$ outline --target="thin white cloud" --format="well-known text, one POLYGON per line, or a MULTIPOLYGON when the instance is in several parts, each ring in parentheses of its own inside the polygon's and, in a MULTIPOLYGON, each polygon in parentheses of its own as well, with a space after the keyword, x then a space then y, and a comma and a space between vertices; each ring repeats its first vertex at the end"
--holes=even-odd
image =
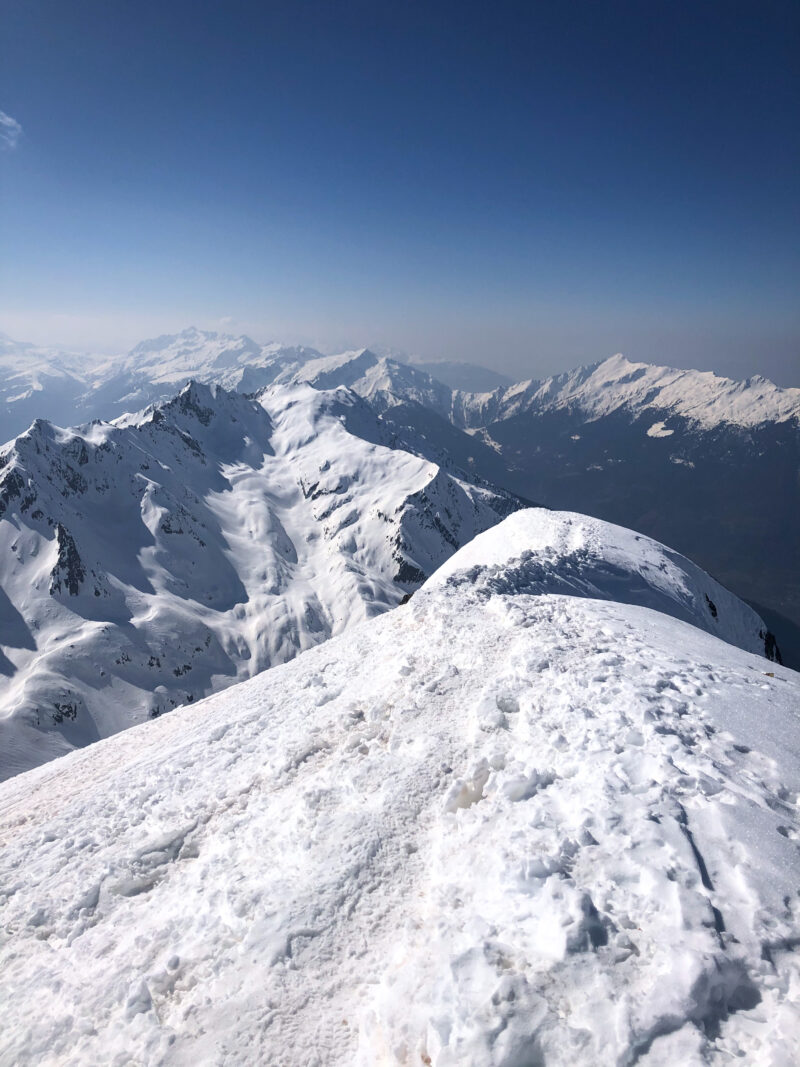
POLYGON ((22 127, 20 123, 12 117, 4 112, 0 110, 0 147, 7 150, 13 150, 16 146, 22 133, 22 127))

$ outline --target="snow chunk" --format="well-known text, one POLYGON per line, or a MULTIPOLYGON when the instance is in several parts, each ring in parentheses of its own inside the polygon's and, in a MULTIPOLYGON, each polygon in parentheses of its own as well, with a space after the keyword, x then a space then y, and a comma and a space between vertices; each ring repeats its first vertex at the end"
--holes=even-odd
POLYGON ((658 421, 650 426, 647 431, 647 436, 654 438, 661 438, 670 436, 675 432, 671 429, 667 429, 663 421, 658 421))

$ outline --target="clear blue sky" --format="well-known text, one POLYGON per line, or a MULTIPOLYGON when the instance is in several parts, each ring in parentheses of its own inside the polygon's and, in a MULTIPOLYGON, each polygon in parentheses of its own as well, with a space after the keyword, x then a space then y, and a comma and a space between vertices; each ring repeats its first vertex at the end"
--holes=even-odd
POLYGON ((705 367, 739 375, 761 373, 800 385, 800 210, 800 3, 687 2, 365 3, 3 0, 0 52, 0 109, 23 130, 0 125, 2 198, 0 329, 20 338, 118 350, 147 335, 193 324, 330 346, 380 341, 424 354, 482 362, 517 375, 544 373, 622 351, 631 358, 705 367))

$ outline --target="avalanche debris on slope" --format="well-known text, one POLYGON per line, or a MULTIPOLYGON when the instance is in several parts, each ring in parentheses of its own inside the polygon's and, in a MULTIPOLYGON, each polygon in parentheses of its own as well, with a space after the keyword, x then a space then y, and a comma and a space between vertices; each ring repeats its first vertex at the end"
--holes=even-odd
MULTIPOLYGON (((798 676, 647 607, 491 586, 502 567, 503 526, 482 538, 407 604, 251 681, 0 786, 0 833, 5 932, 0 959, 0 993, 4 1007, 0 1062, 89 1063, 347 1065, 399 1064, 464 1067, 726 1064, 732 1060, 773 1067, 800 1059, 800 969, 797 952, 800 737, 798 676), (482 544, 491 581, 463 580, 482 566, 482 544)), ((542 512, 530 512, 531 544, 541 540, 542 512)), ((517 518, 511 565, 524 532, 517 518)), ((628 569, 642 567, 638 548, 628 569)))
POLYGON ((40 420, 0 455, 0 668, 5 680, 0 699, 0 779, 255 674, 399 602, 458 547, 520 505, 510 495, 470 483, 408 453, 376 444, 382 430, 368 406, 346 390, 324 393, 305 386, 271 388, 259 401, 194 383, 168 403, 117 422, 64 431, 40 420))

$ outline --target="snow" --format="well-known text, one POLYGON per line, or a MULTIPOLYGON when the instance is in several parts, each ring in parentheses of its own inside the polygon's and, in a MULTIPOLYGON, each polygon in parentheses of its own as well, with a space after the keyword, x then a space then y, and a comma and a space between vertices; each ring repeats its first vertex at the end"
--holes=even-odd
POLYGON ((91 376, 107 363, 103 358, 16 342, 0 334, 0 443, 22 430, 36 417, 55 417, 60 413, 75 410, 91 376))
POLYGON ((366 404, 348 391, 322 392, 305 385, 271 388, 259 401, 195 382, 166 404, 120 420, 66 431, 40 420, 0 454, 0 672, 6 679, 0 694, 0 779, 244 679, 398 603, 459 546, 520 505, 510 495, 480 486, 401 449, 384 447, 382 426, 366 404))
MULTIPOLYGON (((298 369, 306 360, 320 358, 320 352, 301 346, 284 346, 277 343, 260 344, 246 335, 236 336, 201 330, 191 327, 176 335, 168 335, 142 342, 131 350, 116 369, 116 378, 106 383, 106 388, 118 390, 127 381, 149 394, 155 386, 164 387, 169 394, 191 379, 249 392, 271 383, 284 364, 298 369)), ((163 391, 156 395, 160 400, 164 395, 163 391)))
POLYGON ((297 371, 305 361, 321 357, 315 349, 271 343, 262 345, 243 335, 238 337, 190 327, 175 335, 167 335, 141 342, 126 355, 100 356, 42 348, 0 337, 0 441, 20 433, 37 416, 64 422, 81 422, 96 418, 109 419, 168 399, 192 379, 249 393, 257 391, 272 383, 287 367, 297 371))
POLYGON ((453 390, 423 371, 412 366, 386 357, 380 357, 368 349, 307 361, 299 369, 287 368, 278 379, 282 381, 307 381, 319 388, 329 388, 344 385, 369 401, 378 412, 402 403, 416 403, 449 419, 451 413, 453 390))
MULTIPOLYGON (((257 342, 245 335, 235 336, 192 328, 142 342, 124 356, 89 356, 0 339, 0 438, 17 433, 36 415, 68 421, 108 418, 166 399, 191 379, 252 393, 270 384, 309 381, 323 389, 346 385, 381 409, 401 402, 418 402, 466 429, 473 429, 526 412, 545 412, 576 408, 593 420, 621 410, 636 414, 667 411, 705 429, 723 425, 748 427, 800 418, 800 389, 782 389, 760 376, 737 382, 708 372, 661 367, 629 361, 621 355, 547 379, 500 385, 492 391, 483 393, 454 388, 437 379, 435 363, 420 367, 361 348, 326 356, 310 347, 257 342)), ((441 364, 462 376, 467 365, 441 364)))
MULTIPOLYGON (((4 937, 0 945, 1 1063, 85 1063, 346 1065, 425 1064, 440 1067, 629 1064, 791 1064, 800 1060, 800 971, 797 951, 800 758, 799 676, 650 607, 552 592, 533 593, 518 580, 520 553, 546 542, 569 545, 576 521, 535 511, 515 515, 465 548, 407 604, 224 692, 0 785, 0 826, 4 937)), ((596 558, 618 558, 628 544, 630 573, 643 567, 642 544, 616 533, 596 558)))
POLYGON ((765 655, 766 626, 759 615, 689 560, 656 541, 619 526, 576 513, 528 509, 511 516, 464 547, 441 566, 428 582, 428 589, 453 580, 460 571, 481 590, 491 592, 513 589, 535 594, 558 593, 642 605, 683 620, 750 652, 765 655))
MULTIPOLYGON (((589 419, 597 419, 622 410, 634 415, 650 411, 669 412, 685 419, 694 427, 708 429, 723 425, 751 428, 767 422, 781 422, 800 419, 800 388, 781 388, 759 375, 739 382, 708 372, 674 369, 629 361, 620 353, 597 364, 579 368, 545 380, 524 382, 486 394, 462 394, 454 396, 454 413, 467 426, 479 426, 527 412, 540 413, 567 409, 580 411, 589 419)), ((663 423, 656 422, 653 427, 663 431, 663 423)))
POLYGON ((657 438, 670 437, 674 432, 674 430, 667 428, 663 421, 658 421, 649 427, 647 431, 647 437, 657 438))
POLYGON ((36 416, 78 423, 95 418, 108 419, 166 400, 191 380, 252 394, 274 383, 293 384, 307 380, 322 389, 351 384, 359 394, 369 398, 376 407, 397 403, 399 398, 416 400, 449 417, 452 390, 422 371, 392 359, 380 358, 368 349, 351 350, 328 356, 308 347, 256 342, 245 335, 235 336, 192 328, 144 341, 123 356, 97 357, 47 349, 8 340, 0 342, 0 441, 19 433, 36 416))

